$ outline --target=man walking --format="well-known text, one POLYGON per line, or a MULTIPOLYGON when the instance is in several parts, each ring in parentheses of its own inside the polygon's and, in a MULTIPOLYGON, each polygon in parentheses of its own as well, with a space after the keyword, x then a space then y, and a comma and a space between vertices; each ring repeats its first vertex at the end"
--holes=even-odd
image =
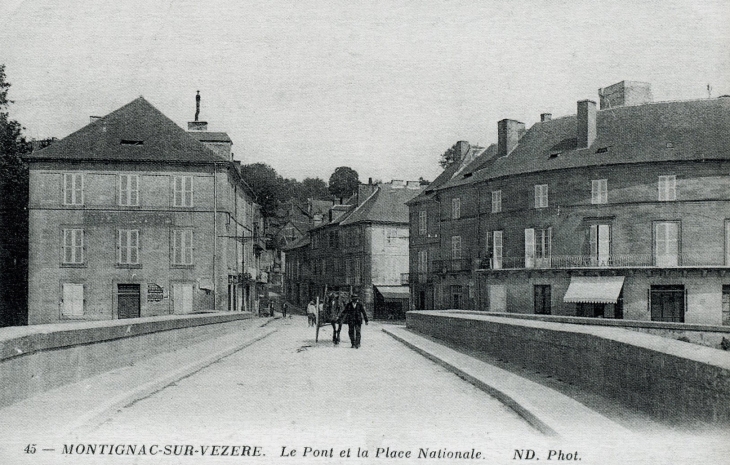
POLYGON ((315 304, 313 300, 310 300, 308 305, 307 308, 308 326, 314 326, 316 323, 316 308, 315 304))
POLYGON ((342 318, 345 324, 348 324, 348 334, 353 348, 359 348, 361 340, 361 326, 364 319, 366 326, 368 323, 368 318, 363 306, 359 300, 359 295, 353 294, 350 301, 346 306, 342 314, 342 318))

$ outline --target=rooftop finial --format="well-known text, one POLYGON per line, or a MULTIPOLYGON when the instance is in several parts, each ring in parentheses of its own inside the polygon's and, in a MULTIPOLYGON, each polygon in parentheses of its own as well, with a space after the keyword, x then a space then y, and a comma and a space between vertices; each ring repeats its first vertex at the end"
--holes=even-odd
POLYGON ((198 121, 200 109, 200 92, 198 89, 196 96, 196 109, 194 121, 198 121))

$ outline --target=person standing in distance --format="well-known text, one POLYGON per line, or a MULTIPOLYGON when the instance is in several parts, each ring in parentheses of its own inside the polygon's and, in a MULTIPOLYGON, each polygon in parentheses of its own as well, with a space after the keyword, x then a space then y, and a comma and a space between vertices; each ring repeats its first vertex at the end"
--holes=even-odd
POLYGON ((361 326, 364 319, 366 326, 368 323, 368 318, 363 306, 360 302, 358 294, 353 294, 350 301, 346 306, 342 314, 342 318, 345 324, 348 324, 348 334, 353 348, 359 348, 361 340, 361 326))

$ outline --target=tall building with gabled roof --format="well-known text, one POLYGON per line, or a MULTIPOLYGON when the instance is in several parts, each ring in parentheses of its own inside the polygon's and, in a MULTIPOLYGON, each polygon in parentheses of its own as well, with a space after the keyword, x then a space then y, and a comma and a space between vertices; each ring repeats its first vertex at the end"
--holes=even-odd
POLYGON ((256 311, 256 258, 253 250, 255 206, 252 193, 241 177, 237 164, 231 160, 230 154, 205 144, 230 144, 230 138, 215 132, 215 139, 192 137, 143 98, 139 98, 103 117, 93 117, 91 123, 48 147, 29 155, 29 324, 46 323, 70 320, 98 320, 222 310, 239 311, 256 311))

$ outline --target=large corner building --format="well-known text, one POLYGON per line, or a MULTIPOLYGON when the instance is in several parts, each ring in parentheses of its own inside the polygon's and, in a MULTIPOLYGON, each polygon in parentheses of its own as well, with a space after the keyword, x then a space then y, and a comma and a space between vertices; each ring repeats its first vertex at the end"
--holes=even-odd
MULTIPOLYGON (((511 312, 722 325, 730 325, 730 97, 686 101, 654 102, 649 84, 625 81, 599 90, 599 105, 589 99, 577 102, 576 114, 553 119, 547 112, 529 130, 519 121, 507 119, 498 122, 498 144, 470 159, 462 156, 410 204, 410 263, 411 290, 416 308, 456 308, 511 312)), ((462 154, 470 154, 466 142, 462 154)))
POLYGON ((204 121, 190 123, 191 133, 183 130, 141 97, 106 116, 93 119, 89 124, 54 144, 29 156, 29 324, 75 320, 99 320, 209 311, 254 311, 256 303, 256 257, 253 249, 255 205, 250 190, 241 179, 238 164, 232 160, 230 138, 224 133, 207 133, 204 121))

